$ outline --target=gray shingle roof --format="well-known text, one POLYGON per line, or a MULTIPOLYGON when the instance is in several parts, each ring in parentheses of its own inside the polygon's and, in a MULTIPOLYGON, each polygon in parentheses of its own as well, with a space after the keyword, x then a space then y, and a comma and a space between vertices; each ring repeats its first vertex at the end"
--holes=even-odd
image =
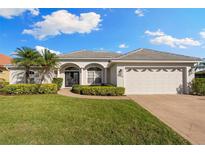
POLYGON ((140 49, 133 51, 121 56, 115 59, 124 60, 154 60, 152 61, 156 60, 169 61, 167 60, 174 61, 193 61, 197 60, 195 61, 201 60, 200 58, 187 56, 176 54, 171 53, 167 52, 163 52, 149 49, 140 49))
POLYGON ((94 51, 80 50, 82 51, 77 51, 66 54, 59 55, 59 58, 75 58, 73 59, 80 58, 78 59, 83 58, 108 58, 108 59, 115 58, 121 56, 121 54, 116 53, 112 52, 98 51, 94 51))

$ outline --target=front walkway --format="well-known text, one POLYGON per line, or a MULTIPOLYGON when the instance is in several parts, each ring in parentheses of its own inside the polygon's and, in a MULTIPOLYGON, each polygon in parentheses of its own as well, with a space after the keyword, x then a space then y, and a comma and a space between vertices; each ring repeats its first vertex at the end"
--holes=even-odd
POLYGON ((97 96, 83 95, 72 93, 70 88, 65 88, 60 90, 59 89, 58 94, 71 97, 81 98, 96 99, 130 99, 129 97, 123 96, 97 96))
POLYGON ((193 144, 205 144, 205 97, 203 96, 181 95, 131 95, 127 97, 129 97, 135 101, 153 114, 172 128, 187 139, 193 144))

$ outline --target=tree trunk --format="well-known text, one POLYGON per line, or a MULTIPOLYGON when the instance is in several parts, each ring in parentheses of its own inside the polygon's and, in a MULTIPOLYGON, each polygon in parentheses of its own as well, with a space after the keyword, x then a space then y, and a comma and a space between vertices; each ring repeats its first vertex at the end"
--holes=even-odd
POLYGON ((44 68, 43 72, 42 70, 41 81, 40 79, 41 84, 42 84, 45 78, 45 76, 47 73, 47 69, 44 68))
POLYGON ((43 72, 41 76, 40 84, 41 83, 42 84, 45 78, 44 75, 46 74, 43 72))
POLYGON ((29 82, 29 77, 30 69, 28 68, 26 68, 26 72, 25 76, 26 84, 30 83, 29 82))

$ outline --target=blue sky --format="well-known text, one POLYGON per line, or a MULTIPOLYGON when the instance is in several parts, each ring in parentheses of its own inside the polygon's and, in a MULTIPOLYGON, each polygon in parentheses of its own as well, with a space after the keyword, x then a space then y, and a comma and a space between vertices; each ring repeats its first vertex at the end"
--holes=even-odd
POLYGON ((67 53, 76 50, 88 49, 89 50, 106 50, 116 52, 125 53, 140 48, 148 48, 158 50, 199 57, 205 57, 205 21, 204 19, 205 9, 0 9, 0 52, 9 55, 14 52, 16 48, 24 46, 35 48, 35 47, 42 48, 44 47, 62 53, 67 53))

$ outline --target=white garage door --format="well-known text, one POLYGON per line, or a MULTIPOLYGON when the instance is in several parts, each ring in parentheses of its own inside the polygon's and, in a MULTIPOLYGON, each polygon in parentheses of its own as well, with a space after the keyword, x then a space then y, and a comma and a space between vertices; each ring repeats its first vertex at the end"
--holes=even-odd
POLYGON ((125 71, 125 82, 126 94, 171 94, 182 93, 183 91, 183 69, 171 68, 162 68, 164 69, 158 68, 126 68, 125 71))

